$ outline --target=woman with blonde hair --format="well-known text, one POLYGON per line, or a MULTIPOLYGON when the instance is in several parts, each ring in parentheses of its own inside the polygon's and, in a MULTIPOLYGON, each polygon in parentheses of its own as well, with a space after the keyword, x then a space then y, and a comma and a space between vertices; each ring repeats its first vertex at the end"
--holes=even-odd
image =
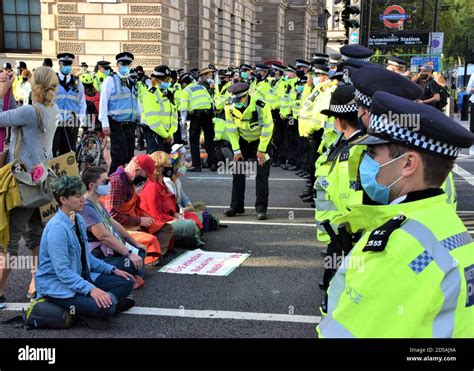
POLYGON ((202 226, 201 222, 195 213, 185 213, 179 214, 180 210, 177 204, 176 198, 174 194, 170 192, 164 180, 165 176, 170 177, 173 172, 168 154, 167 153, 158 151, 150 155, 154 162, 156 167, 154 177, 154 181, 148 180, 144 186, 140 194, 140 204, 144 211, 156 220, 161 220, 172 225, 173 229, 173 237, 178 246, 195 247, 205 246, 205 244, 200 237, 202 226))
MULTIPOLYGON (((35 165, 52 158, 52 144, 56 126, 56 119, 57 111, 54 105, 54 101, 58 85, 58 78, 52 69, 48 67, 38 67, 31 78, 32 98, 33 105, 26 105, 19 108, 0 113, 0 127, 12 127, 11 139, 7 161, 13 162, 17 141, 21 141, 17 159, 25 164, 27 171, 31 171, 35 165)), ((44 228, 38 208, 26 208, 18 207, 10 211, 9 240, 7 246, 0 246, 0 256, 7 258, 18 255, 19 240, 23 237, 26 243, 26 247, 31 250, 32 256, 32 279, 28 292, 28 296, 34 296, 34 272, 42 233, 44 228)), ((4 295, 7 279, 11 271, 5 267, 0 266, 0 309, 5 309, 6 301, 4 295)))

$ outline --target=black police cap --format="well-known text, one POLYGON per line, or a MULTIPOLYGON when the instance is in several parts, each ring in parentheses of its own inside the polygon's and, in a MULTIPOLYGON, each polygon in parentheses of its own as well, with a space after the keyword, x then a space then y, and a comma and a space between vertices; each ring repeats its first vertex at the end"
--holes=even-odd
POLYGON ((374 51, 364 46, 357 44, 351 44, 349 45, 345 45, 339 49, 343 60, 347 60, 349 58, 359 59, 368 61, 370 58, 374 53, 374 51))
POLYGON ((378 91, 382 91, 411 100, 416 100, 424 93, 420 86, 403 76, 399 74, 383 68, 371 66, 366 66, 354 72, 351 76, 352 82, 356 89, 355 94, 356 99, 363 105, 367 107, 371 107, 372 96, 378 91))
POLYGON ((351 121, 356 121, 357 119, 358 106, 354 99, 354 94, 355 88, 350 85, 339 85, 336 89, 332 94, 329 108, 321 111, 321 114, 325 115, 329 117, 338 117, 347 119, 351 121))
POLYGON ((71 53, 61 53, 57 55, 57 59, 64 65, 72 65, 73 62, 75 58, 75 55, 71 53))
POLYGON ((403 59, 394 56, 391 56, 387 57, 387 64, 389 65, 393 65, 398 67, 405 68, 407 64, 403 59))
POLYGON ((117 54, 115 58, 117 63, 121 62, 124 63, 128 63, 128 64, 132 63, 134 59, 134 55, 132 53, 128 52, 123 52, 118 54, 117 54))
POLYGON ((436 108, 380 91, 375 93, 373 97, 368 135, 352 143, 355 144, 375 145, 390 142, 396 143, 419 151, 429 153, 446 159, 455 160, 462 148, 468 148, 474 144, 474 134, 463 127, 436 108))
POLYGON ((228 89, 229 94, 230 92, 230 97, 234 99, 234 98, 238 98, 243 96, 248 93, 250 88, 249 84, 248 84, 244 82, 239 82, 241 83, 232 84, 228 89))
POLYGON ((152 77, 161 78, 171 77, 171 71, 169 67, 165 65, 161 65, 155 67, 151 74, 152 77))

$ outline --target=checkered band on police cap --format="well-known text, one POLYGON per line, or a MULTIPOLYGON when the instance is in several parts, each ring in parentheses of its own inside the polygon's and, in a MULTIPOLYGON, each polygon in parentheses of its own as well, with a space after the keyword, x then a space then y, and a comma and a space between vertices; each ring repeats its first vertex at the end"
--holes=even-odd
POLYGON ((367 107, 371 107, 372 101, 371 97, 367 96, 357 89, 356 88, 354 95, 357 101, 361 104, 367 107))
POLYGON ((368 129, 368 133, 377 136, 381 135, 385 138, 391 138, 393 141, 409 145, 419 149, 424 152, 428 152, 452 158, 456 158, 461 150, 461 148, 426 137, 426 136, 408 129, 389 122, 387 117, 382 117, 377 115, 371 114, 370 119, 370 123, 368 129))
POLYGON ((355 104, 341 105, 330 105, 329 110, 335 113, 351 113, 356 112, 358 111, 358 107, 357 104, 353 103, 355 104))

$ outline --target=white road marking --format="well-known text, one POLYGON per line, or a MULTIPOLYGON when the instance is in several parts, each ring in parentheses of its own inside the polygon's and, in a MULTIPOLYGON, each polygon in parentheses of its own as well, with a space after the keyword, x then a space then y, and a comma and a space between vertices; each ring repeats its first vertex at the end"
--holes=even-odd
POLYGON ((474 186, 474 175, 473 175, 458 165, 455 165, 453 171, 471 185, 474 186))
POLYGON ((247 221, 230 221, 226 219, 222 219, 221 222, 223 224, 245 225, 255 225, 276 226, 292 226, 309 227, 316 228, 316 224, 314 223, 293 223, 269 222, 247 221))
MULTIPOLYGON (((314 212, 314 209, 312 208, 301 208, 293 207, 295 208, 289 207, 268 207, 268 210, 277 210, 296 211, 310 211, 314 212)), ((207 206, 207 208, 216 209, 229 209, 229 206, 207 206)), ((248 206, 244 209, 254 210, 255 208, 256 207, 248 206)))
MULTIPOLYGON (((267 313, 245 312, 227 311, 205 310, 176 309, 168 308, 139 307, 135 307, 122 314, 137 315, 159 316, 168 317, 194 318, 209 319, 242 320, 260 321, 281 322, 297 323, 318 324, 322 321, 320 316, 297 315, 285 314, 267 313)), ((20 311, 28 308, 29 303, 8 303, 5 310, 14 311, 20 311)))
MULTIPOLYGON (((187 176, 186 179, 191 179, 216 180, 232 180, 233 178, 229 176, 230 177, 223 177, 215 176, 217 177, 197 176, 187 176)), ((274 181, 306 181, 305 179, 293 178, 269 178, 269 180, 274 181)), ((255 180, 255 178, 251 177, 247 177, 248 180, 255 180)))

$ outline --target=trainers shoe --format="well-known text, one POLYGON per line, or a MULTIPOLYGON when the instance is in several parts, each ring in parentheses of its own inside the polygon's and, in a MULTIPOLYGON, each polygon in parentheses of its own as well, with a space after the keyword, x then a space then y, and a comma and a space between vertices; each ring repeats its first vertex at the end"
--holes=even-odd
POLYGON ((5 309, 7 304, 6 301, 5 296, 0 296, 0 309, 5 309))

